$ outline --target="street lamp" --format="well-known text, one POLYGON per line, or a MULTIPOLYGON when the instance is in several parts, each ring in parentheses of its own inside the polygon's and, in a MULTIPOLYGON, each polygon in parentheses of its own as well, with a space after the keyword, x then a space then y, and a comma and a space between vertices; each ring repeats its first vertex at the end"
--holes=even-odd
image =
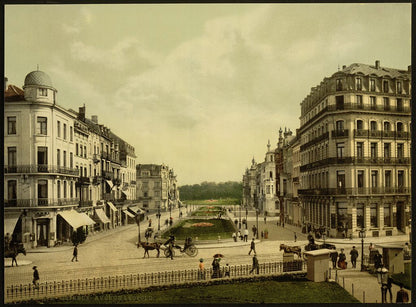
POLYGON ((326 236, 326 227, 324 227, 322 235, 323 241, 325 246, 326 242, 325 244, 326 236))
POLYGON ((378 268, 377 271, 377 276, 378 282, 381 286, 382 302, 382 303, 386 303, 387 286, 388 270, 383 266, 382 268, 378 268))
POLYGON ((259 239, 258 233, 259 233, 258 218, 259 213, 259 209, 257 207, 256 209, 256 225, 257 229, 256 234, 256 239, 259 239))
POLYGON ((239 229, 241 229, 241 204, 240 202, 239 209, 239 229))
POLYGON ((249 228, 248 227, 248 222, 247 218, 248 214, 248 209, 246 206, 245 214, 246 212, 246 216, 245 221, 246 221, 245 225, 245 229, 249 228))
POLYGON ((359 232, 359 236, 361 239, 361 244, 362 250, 361 255, 361 271, 365 271, 364 260, 364 239, 366 235, 365 228, 362 228, 359 232))
POLYGON ((160 229, 160 219, 161 215, 160 210, 160 204, 158 207, 158 211, 157 215, 158 219, 158 232, 160 229))

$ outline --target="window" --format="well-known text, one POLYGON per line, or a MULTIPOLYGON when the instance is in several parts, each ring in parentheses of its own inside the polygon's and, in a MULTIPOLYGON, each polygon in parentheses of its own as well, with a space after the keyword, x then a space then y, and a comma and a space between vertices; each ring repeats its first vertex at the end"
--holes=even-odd
POLYGON ((70 167, 72 170, 73 166, 73 154, 71 151, 70 156, 70 167))
POLYGON ((377 109, 376 108, 376 97, 374 96, 370 96, 370 108, 373 110, 377 109))
POLYGON ((377 144, 376 142, 372 142, 370 145, 370 150, 371 158, 377 158, 378 154, 377 156, 377 144))
POLYGON ((39 96, 48 96, 48 92, 46 88, 39 88, 39 96))
POLYGON ((373 227, 378 227, 377 209, 377 204, 371 204, 370 207, 370 226, 373 227))
POLYGON ((37 117, 37 121, 36 132, 37 134, 46 135, 47 135, 47 118, 45 117, 37 117))
POLYGON ((342 158, 344 157, 345 145, 344 143, 338 143, 336 144, 337 150, 337 158, 342 158))
POLYGON ((402 94, 402 83, 401 82, 397 82, 397 92, 398 94, 402 94))
POLYGON ((357 142, 357 150, 356 154, 357 158, 363 158, 364 155, 363 152, 364 143, 362 142, 357 142))
POLYGON ((17 164, 17 148, 15 147, 8 147, 8 166, 16 166, 17 164))
POLYGON ((84 158, 88 157, 87 156, 87 149, 85 145, 84 147, 84 158))
POLYGON ((345 188, 345 171, 341 170, 343 171, 337 171, 337 187, 340 188, 345 188))
POLYGON ((8 186, 8 201, 9 205, 16 205, 17 203, 17 180, 10 180, 7 182, 8 186))
POLYGON ((13 117, 7 117, 8 127, 8 132, 9 136, 11 134, 16 134, 16 116, 11 116, 13 117))
POLYGON ((145 192, 143 193, 144 197, 148 197, 148 192, 145 192))
POLYGON ((403 158, 404 156, 404 144, 402 143, 398 143, 397 146, 397 158, 403 158))
POLYGON ((370 79, 370 91, 375 91, 375 79, 370 79))
POLYGON ((73 198, 73 182, 70 182, 69 186, 70 184, 70 198, 73 198))
POLYGON ((81 144, 79 145, 80 153, 81 158, 83 155, 83 148, 81 144))
POLYGON ((384 106, 384 110, 389 111, 390 109, 390 101, 388 97, 383 97, 384 106))
POLYGON ((391 144, 389 143, 384 143, 384 158, 390 158, 391 156, 391 144))
POLYGON ((336 109, 339 110, 343 110, 344 108, 344 96, 337 96, 335 97, 336 99, 336 109))
POLYGON ((356 99, 357 105, 360 109, 361 108, 363 107, 363 96, 361 95, 356 95, 356 99))
POLYGON ((387 227, 391 227, 391 209, 390 204, 384 204, 384 209, 383 207, 384 215, 384 226, 387 227))
POLYGON ((47 157, 48 155, 48 149, 47 147, 43 147, 39 146, 38 149, 38 164, 41 165, 47 165, 48 161, 47 157))
POLYGON ((356 78, 355 80, 356 90, 362 90, 362 79, 360 78, 356 78))
POLYGON ((48 192, 48 181, 46 180, 38 180, 38 195, 39 205, 46 204, 47 204, 48 192))
POLYGON ((358 203, 357 205, 356 214, 357 228, 364 228, 364 204, 362 203, 358 203))
POLYGON ((397 111, 403 111, 403 100, 401 98, 397 98, 397 111))
POLYGON ((383 92, 388 93, 389 91, 389 82, 386 80, 384 80, 383 83, 383 92))
POLYGON ((372 171, 371 172, 371 186, 372 188, 376 188, 378 185, 378 171, 374 170, 372 171))
POLYGON ((357 120, 356 126, 357 124, 357 130, 362 130, 363 128, 363 121, 361 120, 357 120))
POLYGON ((75 150, 76 148, 75 153, 78 157, 79 153, 79 150, 78 143, 75 144, 75 150))
POLYGON ((74 127, 70 126, 70 140, 72 143, 73 139, 73 128, 74 127))
POLYGON ((60 159, 60 155, 61 157, 60 153, 60 149, 57 149, 57 166, 60 166, 60 161, 61 163, 60 159))
POLYGON ((63 166, 66 167, 67 165, 67 155, 66 157, 67 152, 65 151, 63 151, 63 166))
POLYGON ((66 141, 67 137, 67 126, 64 122, 63 127, 63 137, 66 141))
POLYGON ((59 179, 57 182, 57 198, 60 199, 61 197, 61 182, 59 179))
POLYGON ((342 91, 342 86, 343 88, 342 83, 342 79, 337 79, 336 82, 336 90, 338 91, 342 91))
POLYGON ((396 128, 397 132, 403 132, 403 123, 399 122, 396 124, 396 128))
POLYGON ((336 130, 339 131, 344 131, 344 121, 342 120, 340 120, 336 122, 336 130))
POLYGON ((357 187, 359 188, 363 188, 364 186, 364 170, 358 170, 357 173, 357 187))
POLYGON ((404 172, 403 170, 399 170, 398 172, 397 170, 397 183, 399 188, 405 187, 404 186, 404 172))
POLYGON ((390 170, 386 170, 385 173, 384 184, 386 188, 392 187, 391 186, 391 172, 390 170))
POLYGON ((57 136, 60 137, 61 137, 61 125, 60 121, 57 121, 57 136))
POLYGON ((372 131, 376 131, 377 129, 377 122, 375 121, 371 121, 370 124, 370 130, 372 131))

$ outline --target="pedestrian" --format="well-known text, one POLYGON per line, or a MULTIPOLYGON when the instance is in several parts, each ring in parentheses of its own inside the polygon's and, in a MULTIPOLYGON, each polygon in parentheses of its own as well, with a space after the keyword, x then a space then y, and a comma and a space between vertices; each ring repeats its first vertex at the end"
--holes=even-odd
POLYGON ((358 257, 358 252, 355 248, 355 246, 353 246, 351 251, 350 252, 351 260, 352 268, 356 268, 356 261, 358 257))
POLYGON ((39 289, 39 273, 37 269, 37 266, 33 266, 32 270, 33 269, 34 270, 33 273, 33 283, 35 288, 39 289))
POLYGON ((334 247, 334 249, 333 253, 332 251, 330 255, 333 267, 333 269, 336 269, 337 261, 338 257, 338 253, 334 247))
POLYGON ((230 277, 230 268, 228 263, 226 263, 226 266, 224 268, 224 273, 225 271, 224 277, 230 277))
POLYGON ((152 221, 150 218, 148 222, 148 226, 150 229, 152 222, 152 221))
POLYGON ((198 278, 199 280, 204 279, 205 279, 204 263, 204 259, 202 258, 199 259, 198 272, 198 278))
POLYGON ((262 229, 261 233, 261 237, 263 240, 264 236, 264 231, 262 229))
POLYGON ((256 271, 256 273, 259 274, 259 265, 258 260, 255 253, 253 257, 253 262, 251 271, 249 273, 251 274, 255 269, 256 271))
POLYGON ((235 243, 236 241, 237 243, 237 237, 236 232, 233 232, 232 237, 235 243))
POLYGON ((237 236, 241 241, 243 238, 241 234, 240 229, 237 233, 237 236))
POLYGON ((74 260, 74 259, 78 262, 77 256, 78 254, 77 244, 75 244, 74 247, 73 253, 73 257, 71 261, 72 263, 74 260))
POLYGON ((341 249, 341 252, 339 254, 338 263, 338 267, 341 269, 346 269, 347 267, 346 256, 344 252, 344 249, 341 249))
POLYGON ((264 222, 266 225, 266 216, 264 216, 264 222))
POLYGON ((248 242, 248 237, 249 233, 248 229, 244 229, 244 241, 247 242, 248 242))
POLYGON ((375 269, 381 268, 383 266, 382 261, 382 256, 378 250, 376 250, 374 257, 374 265, 375 269))
POLYGON ((250 249, 250 250, 248 254, 249 255, 250 255, 252 250, 254 253, 255 254, 256 254, 255 245, 255 240, 253 237, 251 242, 250 249))
POLYGON ((218 278, 222 277, 220 275, 220 258, 214 258, 213 262, 212 263, 213 274, 212 274, 211 278, 218 278))
POLYGON ((172 226, 173 222, 173 218, 171 217, 169 221, 169 225, 172 226))
POLYGON ((393 280, 390 275, 389 275, 387 279, 387 291, 389 292, 390 302, 391 303, 393 303, 393 299, 392 290, 391 291, 392 287, 392 284, 393 280))
POLYGON ((298 241, 297 240, 297 235, 295 231, 294 233, 294 242, 298 241))
POLYGON ((408 303, 409 301, 409 296, 407 291, 403 289, 403 284, 401 283, 398 285, 400 286, 400 290, 397 292, 396 297, 396 303, 408 303))
POLYGON ((253 236, 256 236, 256 230, 257 230, 255 225, 253 225, 252 228, 253 236))

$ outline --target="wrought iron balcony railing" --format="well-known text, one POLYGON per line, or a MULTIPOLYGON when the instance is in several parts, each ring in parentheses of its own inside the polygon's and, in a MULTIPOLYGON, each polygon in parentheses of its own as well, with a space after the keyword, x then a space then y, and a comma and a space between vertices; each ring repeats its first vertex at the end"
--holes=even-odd
POLYGON ((410 188, 406 187, 378 187, 362 188, 357 187, 353 188, 326 188, 304 189, 299 189, 298 194, 303 196, 310 195, 310 196, 317 195, 373 195, 378 194, 376 195, 383 194, 410 194, 410 188))
POLYGON ((17 165, 15 166, 5 165, 4 170, 5 174, 20 173, 20 174, 24 173, 28 174, 33 173, 43 173, 58 174, 62 174, 74 176, 79 176, 79 170, 77 169, 62 166, 50 165, 37 164, 33 164, 31 165, 17 165))
POLYGON ((4 203, 5 207, 26 207, 55 206, 79 205, 78 204, 80 199, 76 198, 58 199, 44 198, 40 198, 38 199, 12 199, 4 200, 4 203))

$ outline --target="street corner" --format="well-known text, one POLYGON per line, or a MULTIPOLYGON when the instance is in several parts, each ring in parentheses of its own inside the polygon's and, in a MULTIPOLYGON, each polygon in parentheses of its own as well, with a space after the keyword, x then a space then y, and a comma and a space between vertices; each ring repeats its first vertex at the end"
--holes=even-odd
MULTIPOLYGON (((23 266, 32 264, 32 261, 28 260, 20 260, 16 263, 18 263, 18 266, 23 266)), ((4 267, 12 267, 12 259, 4 259, 4 267)), ((13 267, 17 266, 14 263, 13 267)))

